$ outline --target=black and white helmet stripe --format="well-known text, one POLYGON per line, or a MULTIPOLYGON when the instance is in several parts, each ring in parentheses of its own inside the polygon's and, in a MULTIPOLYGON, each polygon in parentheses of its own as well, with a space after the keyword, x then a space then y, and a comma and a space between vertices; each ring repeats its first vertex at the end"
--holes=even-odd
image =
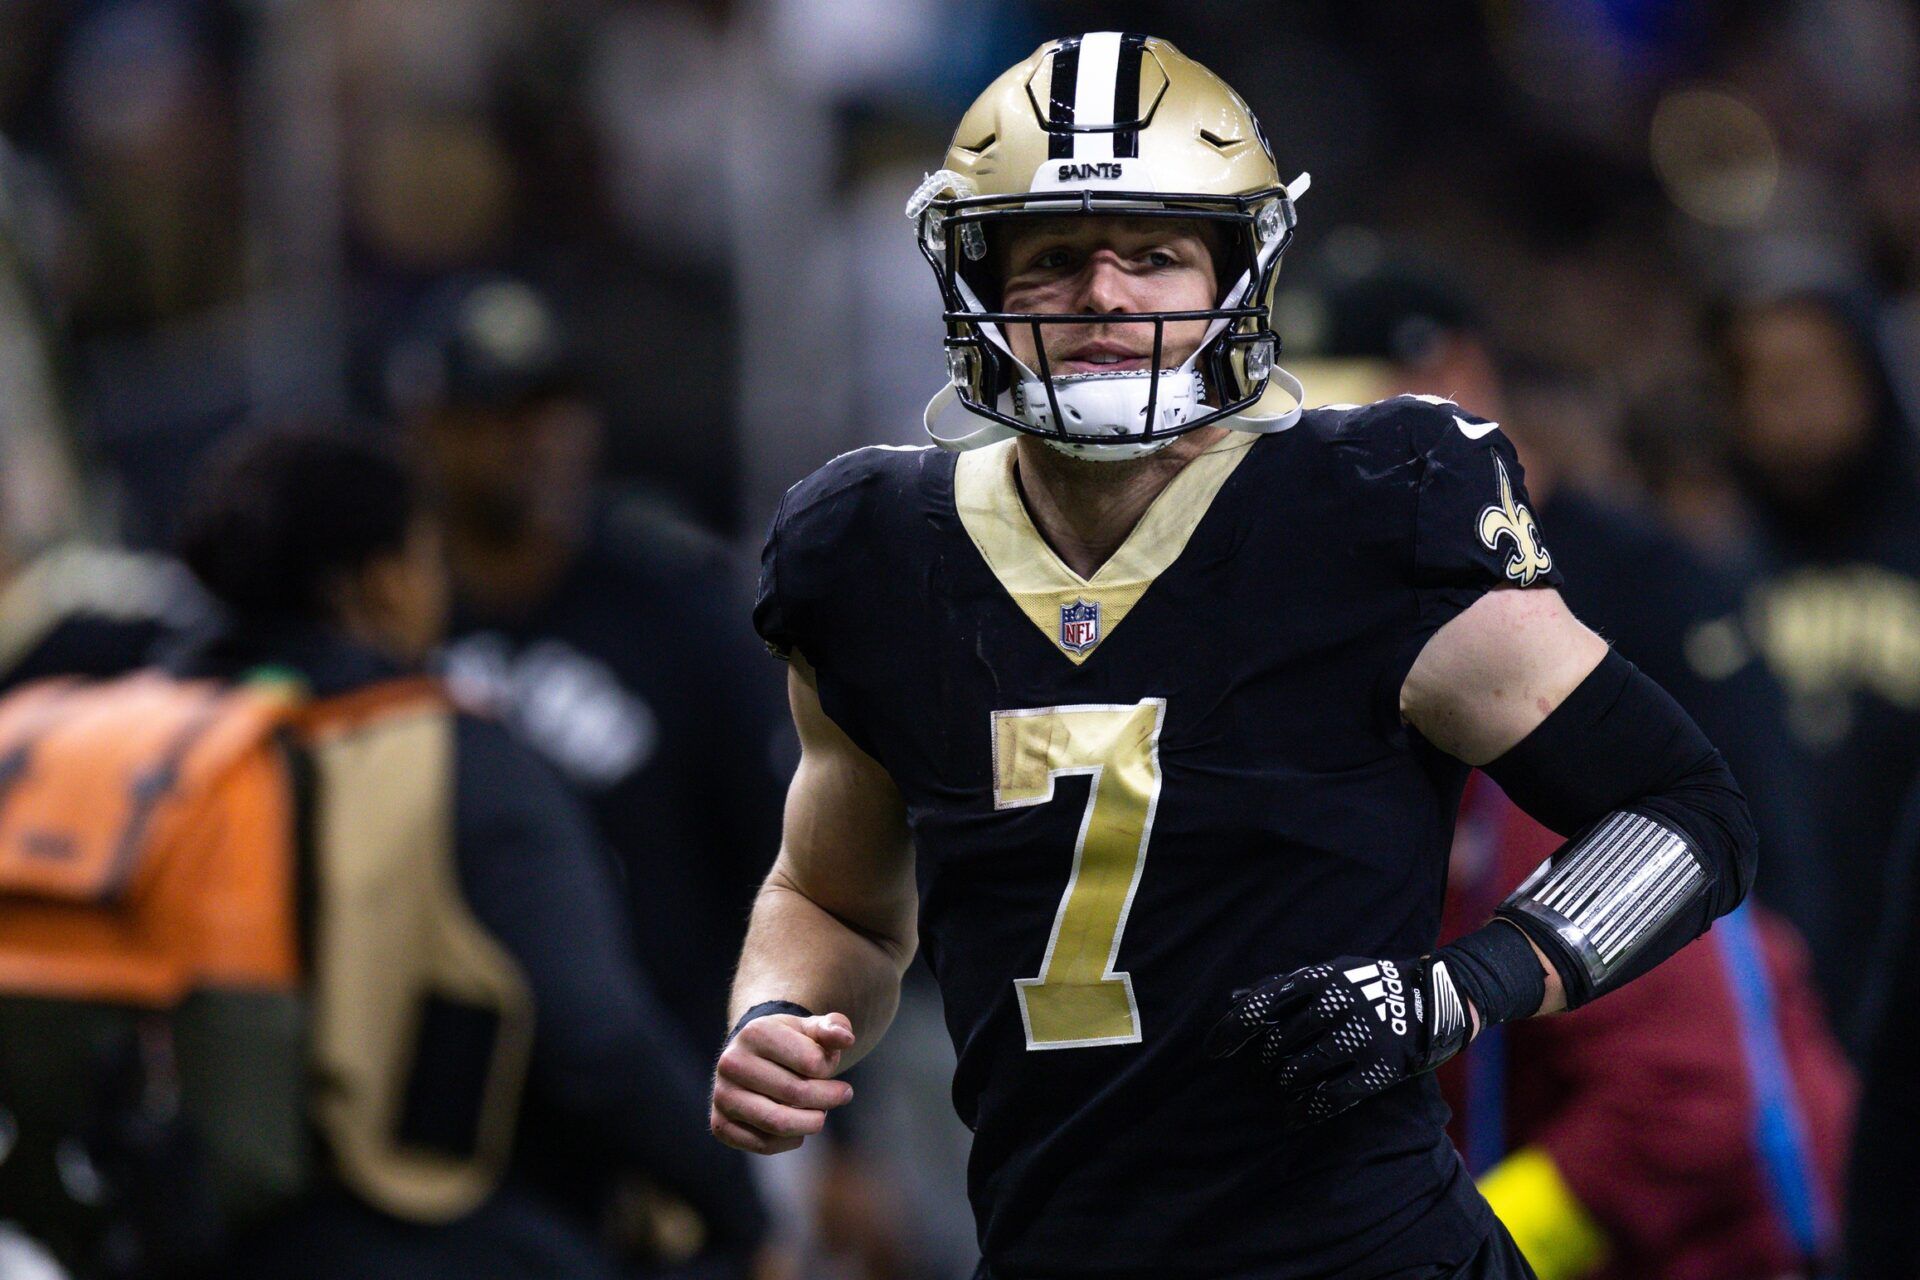
POLYGON ((1053 159, 1096 160, 1138 156, 1141 73, 1145 37, 1134 33, 1096 32, 1063 39, 1055 50, 1049 95, 1049 156, 1053 159))
POLYGON ((1053 159, 1073 159, 1075 154, 1075 107, 1078 90, 1078 70, 1080 58, 1080 37, 1071 37, 1062 40, 1056 49, 1053 60, 1048 121, 1049 133, 1049 156, 1053 159))
POLYGON ((1113 135, 1113 153, 1116 158, 1138 157, 1141 102, 1142 60, 1146 37, 1136 33, 1126 33, 1121 36, 1113 99, 1113 120, 1117 127, 1113 135))

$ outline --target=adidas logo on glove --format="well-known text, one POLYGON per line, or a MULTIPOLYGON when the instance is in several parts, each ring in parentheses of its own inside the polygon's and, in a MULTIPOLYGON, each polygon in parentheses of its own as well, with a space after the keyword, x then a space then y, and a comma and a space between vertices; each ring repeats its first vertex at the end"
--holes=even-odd
POLYGON ((1350 981, 1362 985, 1362 994, 1374 1007, 1381 1020, 1389 1025, 1396 1034, 1403 1036, 1408 1034, 1406 989, 1396 965, 1383 961, 1345 971, 1344 976, 1350 981))

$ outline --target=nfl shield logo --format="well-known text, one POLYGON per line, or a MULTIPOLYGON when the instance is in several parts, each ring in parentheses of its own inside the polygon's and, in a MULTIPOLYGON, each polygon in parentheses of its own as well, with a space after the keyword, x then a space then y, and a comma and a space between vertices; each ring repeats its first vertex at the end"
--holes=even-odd
POLYGON ((1060 643, 1063 649, 1076 654, 1087 652, 1100 641, 1100 606, 1097 601, 1092 603, 1077 599, 1073 604, 1061 606, 1060 643))

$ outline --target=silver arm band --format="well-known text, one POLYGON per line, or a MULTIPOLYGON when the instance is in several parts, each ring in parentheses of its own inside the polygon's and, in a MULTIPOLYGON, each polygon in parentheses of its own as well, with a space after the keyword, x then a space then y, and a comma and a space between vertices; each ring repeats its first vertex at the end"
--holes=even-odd
POLYGON ((1581 960, 1596 996, 1612 988, 1612 982, 1648 940, 1656 936, 1708 890, 1708 874, 1700 856, 1682 834, 1652 818, 1634 812, 1615 812, 1539 866, 1500 907, 1501 912, 1524 914, 1546 926, 1581 960))

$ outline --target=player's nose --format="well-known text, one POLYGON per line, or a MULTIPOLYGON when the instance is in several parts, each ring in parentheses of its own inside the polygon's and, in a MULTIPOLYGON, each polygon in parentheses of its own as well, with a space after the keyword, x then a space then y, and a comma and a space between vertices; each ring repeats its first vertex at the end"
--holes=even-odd
POLYGON ((1079 309, 1086 313, 1103 314, 1124 314, 1138 309, 1133 298, 1132 281, 1121 258, 1114 251, 1102 249, 1089 256, 1079 279, 1080 288, 1079 309))

